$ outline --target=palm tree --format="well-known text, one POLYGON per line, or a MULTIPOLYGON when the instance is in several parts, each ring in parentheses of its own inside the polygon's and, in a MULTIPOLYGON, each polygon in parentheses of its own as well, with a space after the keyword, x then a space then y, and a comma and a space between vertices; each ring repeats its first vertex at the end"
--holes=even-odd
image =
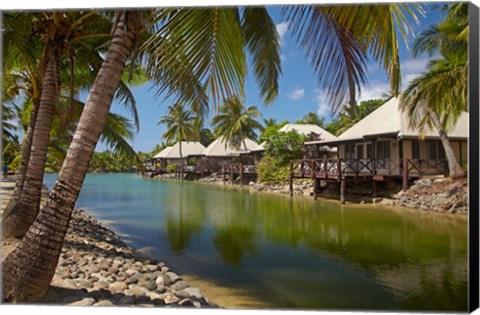
POLYGON ((461 178, 466 176, 466 172, 461 166, 457 160, 448 138, 447 131, 454 127, 462 111, 467 111, 468 63, 468 3, 460 3, 450 5, 445 19, 437 25, 433 25, 420 33, 414 44, 414 56, 427 51, 430 55, 438 51, 442 58, 433 60, 429 64, 427 72, 412 81, 402 95, 400 107, 408 112, 411 127, 423 129, 427 127, 434 127, 438 132, 449 164, 449 174, 451 178, 461 178))
POLYGON ((212 124, 214 127, 214 131, 217 136, 224 136, 226 146, 229 144, 239 149, 242 143, 246 151, 247 147, 245 142, 245 138, 249 138, 255 140, 257 139, 257 135, 254 129, 263 130, 263 126, 255 119, 261 116, 261 114, 255 106, 244 107, 237 97, 233 97, 225 102, 220 108, 219 114, 213 117, 212 124))
POLYGON ((204 127, 204 122, 201 116, 200 115, 196 115, 192 123, 192 126, 195 131, 196 136, 194 140, 199 141, 202 145, 206 147, 210 144, 215 140, 215 137, 209 128, 204 127))
POLYGON ((289 6, 284 9, 284 15, 289 22, 289 29, 299 44, 305 51, 306 56, 310 61, 314 70, 317 74, 320 86, 328 95, 333 113, 338 114, 346 107, 352 110, 356 107, 356 97, 362 86, 366 84, 367 60, 369 56, 379 63, 388 74, 392 95, 398 95, 401 82, 397 32, 406 41, 408 35, 412 30, 410 21, 418 22, 417 13, 424 14, 421 6, 414 4, 377 4, 365 5, 317 5, 289 6))
MULTIPOLYGON (((70 143, 76 123, 80 116, 84 104, 76 99, 78 93, 90 86, 94 78, 95 69, 100 68, 102 57, 95 47, 104 44, 106 36, 100 31, 105 31, 109 26, 104 18, 91 12, 85 13, 72 13, 70 18, 66 13, 60 13, 61 21, 56 20, 54 15, 40 18, 38 23, 44 23, 61 29, 59 36, 60 45, 65 45, 65 41, 61 40, 62 36, 68 38, 67 44, 81 42, 81 45, 67 47, 70 55, 68 60, 58 58, 58 68, 55 74, 61 82, 70 82, 61 86, 57 83, 54 108, 49 110, 49 118, 41 121, 44 136, 49 129, 48 135, 50 139, 44 139, 42 134, 36 134, 37 138, 45 141, 35 143, 35 156, 28 167, 30 160, 28 140, 23 146, 20 173, 17 180, 16 189, 4 213, 3 226, 3 237, 23 237, 39 211, 40 201, 40 191, 47 155, 49 156, 49 171, 58 168, 66 153, 66 147, 70 143), (94 34, 84 34, 92 30, 94 24, 94 34), (28 185, 24 185, 24 177, 28 179, 28 185), (66 26, 70 26, 68 32, 65 31, 66 26), (75 63, 71 60, 75 53, 75 63), (27 165, 26 169, 22 169, 22 165, 27 165)), ((116 148, 125 152, 133 159, 138 159, 134 151, 125 139, 133 139, 131 134, 115 134, 123 127, 129 128, 118 115, 108 120, 102 138, 113 144, 116 148), (112 128, 112 123, 116 123, 116 127, 112 128)), ((142 75, 137 70, 131 78, 126 78, 120 82, 114 97, 132 113, 138 131, 138 115, 134 98, 124 81, 131 85, 142 83, 142 75)), ((21 70, 27 74, 20 76, 16 68, 10 69, 17 79, 13 85, 14 90, 20 88, 14 85, 22 82, 25 87, 19 87, 25 90, 33 89, 36 85, 34 79, 40 76, 35 68, 22 66, 21 70)), ((35 115, 40 107, 38 99, 33 98, 30 117, 30 125, 34 126, 36 119, 35 115)), ((21 41, 13 45, 12 64, 17 58, 13 57, 20 55, 24 59, 30 56, 24 57, 27 53, 15 48, 27 45, 21 41)), ((35 136, 33 127, 28 126, 26 138, 35 136)), ((29 103, 34 91, 28 94, 24 102, 29 103)), ((10 31, 18 36, 18 31, 10 31)), ((17 16, 13 15, 9 20, 17 16)))
MULTIPOLYGON (((151 16, 151 25, 161 25, 150 42, 145 45, 152 53, 149 70, 160 90, 169 90, 190 102, 199 104, 206 89, 214 100, 226 96, 243 93, 243 85, 246 68, 245 63, 244 44, 257 58, 253 58, 256 74, 259 78, 260 89, 265 101, 272 101, 277 94, 279 67, 278 36, 273 23, 264 8, 248 8, 243 10, 242 19, 238 19, 238 10, 231 8, 211 8, 202 10, 183 9, 161 9, 151 16), (274 32, 269 41, 262 32, 274 32)), ((98 73, 83 111, 74 136, 55 184, 34 222, 18 246, 2 263, 3 277, 3 301, 37 301, 46 293, 55 270, 72 211, 81 188, 88 165, 107 118, 114 93, 128 59, 132 54, 144 22, 144 14, 136 11, 121 11, 116 14, 112 40, 103 64, 98 73)))
POLYGON ((198 134, 196 133, 193 125, 194 117, 190 110, 185 110, 184 105, 179 102, 177 102, 172 105, 168 106, 168 114, 162 117, 158 124, 165 124, 167 127, 167 129, 162 136, 164 138, 170 143, 175 142, 179 142, 179 152, 181 163, 182 172, 184 164, 182 152, 182 141, 190 141, 198 138, 198 134))
MULTIPOLYGON (((10 21, 9 26, 15 28, 19 19, 27 24, 34 30, 33 34, 42 39, 44 48, 39 57, 40 63, 39 75, 35 75, 34 71, 39 71, 30 62, 25 65, 27 75, 25 76, 33 90, 33 105, 32 109, 30 134, 27 134, 21 165, 21 172, 16 185, 17 189, 4 214, 3 227, 3 237, 22 237, 37 215, 40 206, 41 190, 51 128, 60 90, 60 78, 61 70, 64 66, 62 58, 66 51, 72 52, 71 43, 85 35, 84 31, 88 28, 85 19, 93 15, 93 12, 83 13, 74 13, 54 12, 47 14, 30 14, 22 15, 15 14, 5 19, 10 21), (35 88, 36 80, 41 77, 41 87, 35 88), (39 98, 35 97, 41 91, 39 98), (30 151, 30 146, 36 149, 30 151)), ((7 57, 17 63, 16 59, 31 61, 32 53, 25 46, 25 42, 21 41, 17 44, 13 45, 14 49, 9 53, 14 56, 7 57)), ((18 41, 12 37, 22 35, 10 29, 12 42, 18 41)), ((38 49, 33 49, 32 52, 38 52, 38 49)), ((31 28, 26 30, 31 32, 31 28)))

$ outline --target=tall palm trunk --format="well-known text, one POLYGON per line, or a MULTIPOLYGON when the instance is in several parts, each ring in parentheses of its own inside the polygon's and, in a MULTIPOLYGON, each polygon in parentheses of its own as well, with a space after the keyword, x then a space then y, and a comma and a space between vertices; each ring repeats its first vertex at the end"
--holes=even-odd
POLYGON ((131 53, 133 45, 134 33, 127 22, 127 16, 136 13, 124 11, 118 15, 118 22, 114 30, 113 38, 106 57, 96 78, 83 111, 74 136, 56 182, 47 199, 46 203, 20 244, 3 262, 3 300, 13 302, 22 302, 37 301, 43 297, 47 291, 55 270, 74 206, 83 183, 88 165, 105 124, 113 97, 128 57, 131 53))
POLYGON ((437 113, 433 110, 429 108, 429 113, 434 125, 438 132, 447 158, 449 169, 449 176, 453 179, 457 179, 465 177, 466 173, 457 160, 454 153, 449 140, 447 134, 443 128, 439 117, 437 113))
POLYGON ((17 202, 13 201, 3 220, 3 237, 15 237, 22 238, 37 216, 40 206, 42 185, 50 132, 57 98, 58 84, 57 80, 58 76, 57 68, 58 54, 52 49, 46 54, 47 64, 42 83, 42 90, 37 120, 33 132, 30 156, 22 190, 20 197, 17 202))
POLYGON ((31 153, 31 149, 34 130, 35 124, 37 119, 40 102, 40 98, 34 98, 32 108, 30 114, 30 119, 24 139, 22 145, 22 150, 20 164, 17 174, 16 184, 13 193, 7 206, 5 210, 4 214, 8 213, 19 200, 23 191, 24 184, 31 153))

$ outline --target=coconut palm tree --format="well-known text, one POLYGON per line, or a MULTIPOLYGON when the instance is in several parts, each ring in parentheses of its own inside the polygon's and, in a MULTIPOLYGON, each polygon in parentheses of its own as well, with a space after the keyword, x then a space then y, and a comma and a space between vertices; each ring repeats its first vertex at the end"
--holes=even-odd
MULTIPOLYGON (((250 8, 243 11, 242 19, 238 19, 238 10, 231 8, 210 8, 202 10, 183 9, 162 9, 150 16, 151 25, 160 25, 153 37, 157 40, 151 40, 146 46, 152 52, 149 69, 160 91, 169 90, 192 103, 198 104, 207 90, 213 100, 243 92, 243 83, 246 71, 244 45, 255 55, 260 56, 252 62, 261 66, 255 69, 259 78, 260 89, 265 101, 272 101, 277 93, 279 68, 278 36, 274 25, 263 8, 250 8), (268 42, 262 31, 275 32, 268 42), (262 40, 243 41, 249 36, 262 40), (241 33, 242 28, 250 31, 241 33), (262 53, 267 49, 271 53, 262 53), (261 10, 265 14, 257 14, 261 10)), ((3 277, 3 300, 15 302, 39 300, 46 292, 55 270, 72 211, 81 188, 88 165, 107 118, 114 93, 129 57, 133 54, 145 22, 143 12, 133 11, 119 11, 115 17, 112 40, 104 61, 91 90, 71 144, 55 184, 39 214, 21 242, 2 263, 3 277)))
POLYGON ((194 128, 193 122, 194 118, 192 111, 184 109, 184 105, 179 102, 177 102, 172 105, 168 106, 168 110, 167 115, 163 116, 161 120, 157 124, 164 124, 167 126, 167 130, 163 133, 162 137, 166 139, 168 143, 172 143, 176 142, 179 143, 179 152, 182 171, 184 164, 182 152, 182 141, 190 141, 194 140, 198 138, 198 134, 194 128))
POLYGON ((291 6, 285 7, 283 13, 289 24, 289 30, 305 53, 318 77, 320 88, 325 91, 330 100, 332 112, 336 114, 342 112, 345 108, 353 110, 356 106, 356 98, 362 86, 366 84, 367 62, 368 57, 378 61, 389 77, 392 95, 398 96, 401 81, 398 42, 399 34, 406 42, 408 34, 412 32, 410 20, 418 23, 417 13, 423 14, 423 10, 419 4, 399 4, 341 5, 313 5, 291 6))
MULTIPOLYGON (((71 13, 71 18, 65 13, 59 15, 63 21, 58 21, 56 14, 43 16, 27 15, 27 19, 39 20, 32 25, 38 28, 42 23, 62 29, 58 37, 59 45, 67 45, 69 58, 65 59, 57 58, 58 68, 55 74, 61 82, 69 82, 69 84, 57 85, 57 91, 54 97, 55 101, 53 110, 48 110, 49 118, 41 121, 44 136, 49 129, 48 136, 53 139, 44 139, 41 134, 36 137, 45 141, 35 143, 35 151, 36 157, 32 159, 29 167, 22 169, 24 165, 29 165, 30 159, 28 140, 24 145, 22 153, 21 165, 15 191, 4 213, 3 226, 3 237, 23 237, 39 211, 40 199, 40 191, 47 155, 57 157, 49 164, 49 168, 60 162, 65 155, 65 148, 72 138, 75 125, 79 118, 84 104, 76 99, 78 93, 88 88, 93 80, 96 71, 91 71, 100 68, 102 58, 96 47, 103 44, 107 38, 104 34, 97 31, 105 31, 109 26, 106 19, 93 12, 86 13, 71 13), (94 24, 94 34, 84 34, 92 30, 94 24), (28 185, 24 185, 24 178, 28 178, 28 185), (69 45, 80 41, 81 45, 69 45), (65 31, 65 26, 70 26, 69 30, 65 31), (64 42, 60 39, 65 37, 64 42)), ((22 64, 9 70, 16 78, 12 86, 14 90, 21 89, 26 92, 25 103, 33 103, 30 115, 24 115, 30 118, 30 125, 27 131, 26 139, 35 135, 33 128, 40 105, 37 98, 30 99, 35 95, 35 83, 34 79, 41 76, 35 66, 28 67, 22 64)), ((115 93, 115 98, 132 113, 138 131, 138 117, 135 101, 125 82, 136 85, 142 82, 141 75, 137 71, 134 75, 121 81, 115 93)), ((136 159, 136 154, 122 135, 110 132, 105 139, 113 142, 118 149, 125 151, 132 157, 136 159)), ((17 44, 14 39, 10 55, 13 64, 18 59, 32 59, 31 52, 21 50, 26 44, 21 41, 17 44)), ((8 29, 12 35, 22 35, 14 29, 15 23, 9 23, 14 27, 8 29)), ((111 124, 114 120, 109 119, 105 133, 111 129, 111 124)), ((8 22, 18 15, 8 16, 8 22)), ((41 51, 36 55, 41 59, 41 51)), ((117 123, 117 130, 122 126, 117 123)), ((132 136, 126 135, 130 140, 132 136)), ((114 117, 118 122, 119 117, 114 117)))
POLYGON ((435 128, 438 132, 448 161, 450 178, 457 178, 465 177, 466 173, 457 160, 448 138, 447 132, 454 127, 461 113, 467 110, 468 64, 468 3, 460 3, 450 5, 444 20, 438 24, 430 27, 420 33, 414 44, 414 55, 426 52, 430 54, 440 52, 441 58, 433 60, 428 65, 427 72, 412 81, 402 95, 400 107, 408 112, 411 127, 423 129, 429 127, 435 128))
POLYGON ((256 106, 250 106, 245 108, 242 102, 237 97, 233 97, 225 102, 220 108, 220 113, 212 118, 212 124, 214 127, 214 131, 217 136, 223 136, 225 139, 225 146, 229 144, 239 149, 242 143, 246 151, 247 147, 245 141, 245 137, 254 140, 258 139, 255 130, 263 130, 263 126, 255 119, 260 117, 261 115, 256 106))

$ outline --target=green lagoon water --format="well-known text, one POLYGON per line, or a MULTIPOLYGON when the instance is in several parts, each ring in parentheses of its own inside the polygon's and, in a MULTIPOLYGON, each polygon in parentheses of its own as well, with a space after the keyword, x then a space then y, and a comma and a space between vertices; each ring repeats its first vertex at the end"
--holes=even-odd
MULTIPOLYGON (((86 179, 77 206, 86 210, 97 218, 104 221, 131 246, 145 249, 151 257, 163 261, 177 273, 223 289, 215 291, 234 301, 237 294, 260 302, 265 307, 291 309, 439 310, 467 311, 467 219, 460 217, 425 213, 420 211, 359 205, 340 206, 337 202, 248 192, 244 190, 218 186, 184 182, 172 182, 143 179, 135 174, 89 174, 86 179)), ((235 307, 259 307, 239 299, 235 307)), ((45 182, 51 188, 55 176, 47 175, 45 182)))

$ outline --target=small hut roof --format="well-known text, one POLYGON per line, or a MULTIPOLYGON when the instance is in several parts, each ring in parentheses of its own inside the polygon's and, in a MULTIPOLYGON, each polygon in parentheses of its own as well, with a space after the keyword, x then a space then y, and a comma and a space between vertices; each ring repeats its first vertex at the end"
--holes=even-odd
MULTIPOLYGON (((205 148, 200 142, 192 142, 182 141, 182 158, 186 158, 190 156, 198 156, 203 155, 203 150, 204 152, 205 148)), ((178 141, 166 155, 165 158, 170 159, 180 159, 180 144, 178 141)))
POLYGON ((212 157, 215 156, 220 157, 233 156, 237 156, 240 154, 248 153, 254 151, 260 151, 264 148, 258 144, 254 141, 248 138, 245 139, 245 143, 247 150, 245 150, 243 144, 237 149, 230 145, 229 144, 225 145, 225 141, 222 135, 209 145, 203 152, 204 155, 212 157))
POLYGON ((152 158, 158 159, 163 158, 165 158, 168 153, 170 153, 173 147, 174 146, 168 146, 165 148, 152 158))
POLYGON ((314 133, 320 135, 321 140, 334 140, 338 138, 319 126, 318 125, 310 124, 286 124, 286 125, 282 127, 279 131, 284 132, 288 132, 294 130, 299 134, 308 135, 311 133, 314 133))
MULTIPOLYGON (((338 137, 337 141, 314 141, 308 142, 309 144, 318 143, 330 143, 364 139, 366 137, 386 135, 395 135, 400 138, 417 138, 421 136, 430 139, 440 139, 437 130, 427 129, 422 133, 409 127, 409 122, 408 113, 402 111, 399 107, 399 102, 398 98, 392 98, 384 104, 351 127, 338 137)), ((469 122, 469 116, 467 112, 461 113, 461 115, 455 127, 448 134, 449 138, 456 139, 464 139, 468 138, 469 122)))

